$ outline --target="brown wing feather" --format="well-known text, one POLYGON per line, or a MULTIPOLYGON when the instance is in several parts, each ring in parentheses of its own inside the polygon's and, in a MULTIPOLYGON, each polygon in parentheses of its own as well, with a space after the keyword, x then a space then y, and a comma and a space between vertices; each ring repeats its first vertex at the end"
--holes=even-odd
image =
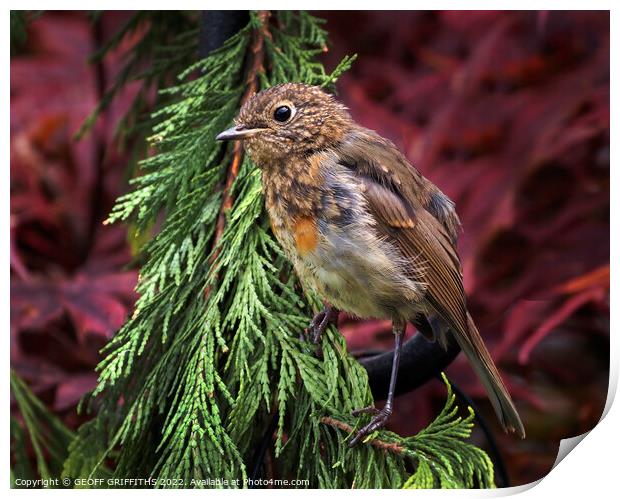
POLYGON ((525 433, 522 422, 476 327, 467 311, 459 258, 455 249, 457 230, 460 225, 452 204, 442 193, 415 170, 389 141, 362 130, 351 135, 342 148, 341 162, 356 172, 371 213, 376 221, 376 229, 381 237, 393 243, 411 264, 410 272, 427 284, 425 299, 439 317, 449 326, 483 384, 504 428, 517 433, 524 439, 525 433))
POLYGON ((411 271, 427 283, 427 301, 454 330, 467 334, 466 306, 459 260, 455 250, 457 231, 460 224, 452 203, 439 189, 421 175, 392 143, 370 130, 359 128, 352 132, 339 149, 341 163, 351 168, 362 182, 370 209, 375 217, 380 234, 393 242, 412 264, 411 271), (425 268, 422 277, 421 266, 425 268))
POLYGON ((339 154, 343 164, 353 167, 360 176, 373 180, 392 191, 397 192, 412 206, 420 205, 437 220, 441 223, 452 245, 456 244, 461 225, 455 210, 454 203, 446 196, 431 182, 425 178, 409 163, 404 155, 397 149, 393 143, 372 131, 358 126, 348 135, 339 148, 339 154))
POLYGON ((382 237, 394 244, 412 265, 410 272, 427 284, 426 298, 439 315, 452 327, 463 334, 467 332, 467 314, 459 260, 443 227, 437 220, 420 207, 416 210, 398 195, 368 178, 360 177, 369 208, 377 222, 376 229, 382 237))

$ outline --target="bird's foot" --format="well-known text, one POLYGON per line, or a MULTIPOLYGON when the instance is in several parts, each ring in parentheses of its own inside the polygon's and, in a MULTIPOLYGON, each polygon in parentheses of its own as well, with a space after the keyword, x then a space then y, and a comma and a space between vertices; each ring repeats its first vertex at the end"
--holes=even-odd
POLYGON ((353 447, 374 431, 384 427, 389 419, 392 413, 391 407, 387 406, 380 410, 379 410, 373 406, 363 408, 352 411, 352 416, 358 416, 362 414, 373 414, 373 417, 370 422, 359 430, 349 444, 349 447, 353 447))
POLYGON ((329 305, 326 305, 323 310, 317 313, 311 321, 309 326, 305 331, 306 335, 310 337, 312 342, 315 344, 319 343, 324 332, 331 323, 336 323, 340 311, 329 305))
POLYGON ((351 412, 352 416, 357 417, 363 414, 369 414, 376 415, 381 411, 374 406, 368 406, 358 409, 356 409, 351 412))

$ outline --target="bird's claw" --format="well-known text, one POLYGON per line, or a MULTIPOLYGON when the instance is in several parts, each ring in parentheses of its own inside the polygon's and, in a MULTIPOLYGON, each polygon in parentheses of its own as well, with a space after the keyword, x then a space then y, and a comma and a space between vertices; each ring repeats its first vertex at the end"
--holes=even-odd
POLYGON ((328 326, 327 313, 325 309, 315 315, 306 330, 306 335, 308 335, 314 344, 318 344, 320 340, 323 333, 328 326))
POLYGON ((330 306, 327 306, 315 315, 305 331, 306 335, 310 336, 312 343, 317 344, 320 342, 322 335, 330 324, 331 323, 336 321, 338 317, 339 311, 330 306))
POLYGON ((385 408, 378 410, 373 407, 366 407, 352 412, 355 416, 366 413, 373 413, 374 415, 370 422, 359 430, 349 444, 350 448, 355 446, 367 436, 377 430, 384 427, 392 413, 391 408, 385 408))

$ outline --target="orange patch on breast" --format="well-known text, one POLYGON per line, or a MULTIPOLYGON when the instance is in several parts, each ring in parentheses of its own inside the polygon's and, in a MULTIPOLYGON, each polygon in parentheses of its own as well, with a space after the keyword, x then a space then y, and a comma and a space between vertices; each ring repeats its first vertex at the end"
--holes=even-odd
POLYGON ((293 233, 296 249, 300 256, 303 256, 308 253, 314 251, 318 243, 318 233, 315 221, 309 217, 305 217, 297 220, 293 225, 293 233))

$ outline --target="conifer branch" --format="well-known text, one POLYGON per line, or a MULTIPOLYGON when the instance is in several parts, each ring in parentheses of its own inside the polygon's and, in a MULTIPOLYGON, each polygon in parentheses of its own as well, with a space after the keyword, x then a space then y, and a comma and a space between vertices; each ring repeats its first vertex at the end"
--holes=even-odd
MULTIPOLYGON (((377 438, 373 438, 367 443, 379 449, 391 452, 395 454, 401 454, 406 450, 400 445, 393 442, 387 442, 377 438)), ((343 422, 331 417, 323 417, 319 420, 324 424, 337 428, 350 434, 355 430, 353 427, 343 422)))
MULTIPOLYGON (((268 29, 268 22, 271 15, 269 11, 259 11, 257 15, 261 25, 253 30, 251 46, 250 47, 250 56, 252 61, 246 79, 246 89, 240 101, 240 108, 252 96, 257 92, 258 86, 258 76, 259 72, 264 72, 264 42, 265 38, 272 39, 268 29)), ((240 141, 236 141, 233 146, 233 153, 224 188, 223 194, 223 198, 219 215, 217 220, 213 246, 214 250, 210 262, 211 263, 217 259, 219 252, 218 244, 224 232, 224 228, 226 220, 226 215, 233 205, 234 199, 231 191, 233 184, 239 173, 239 169, 243 161, 244 154, 242 145, 240 141)))

